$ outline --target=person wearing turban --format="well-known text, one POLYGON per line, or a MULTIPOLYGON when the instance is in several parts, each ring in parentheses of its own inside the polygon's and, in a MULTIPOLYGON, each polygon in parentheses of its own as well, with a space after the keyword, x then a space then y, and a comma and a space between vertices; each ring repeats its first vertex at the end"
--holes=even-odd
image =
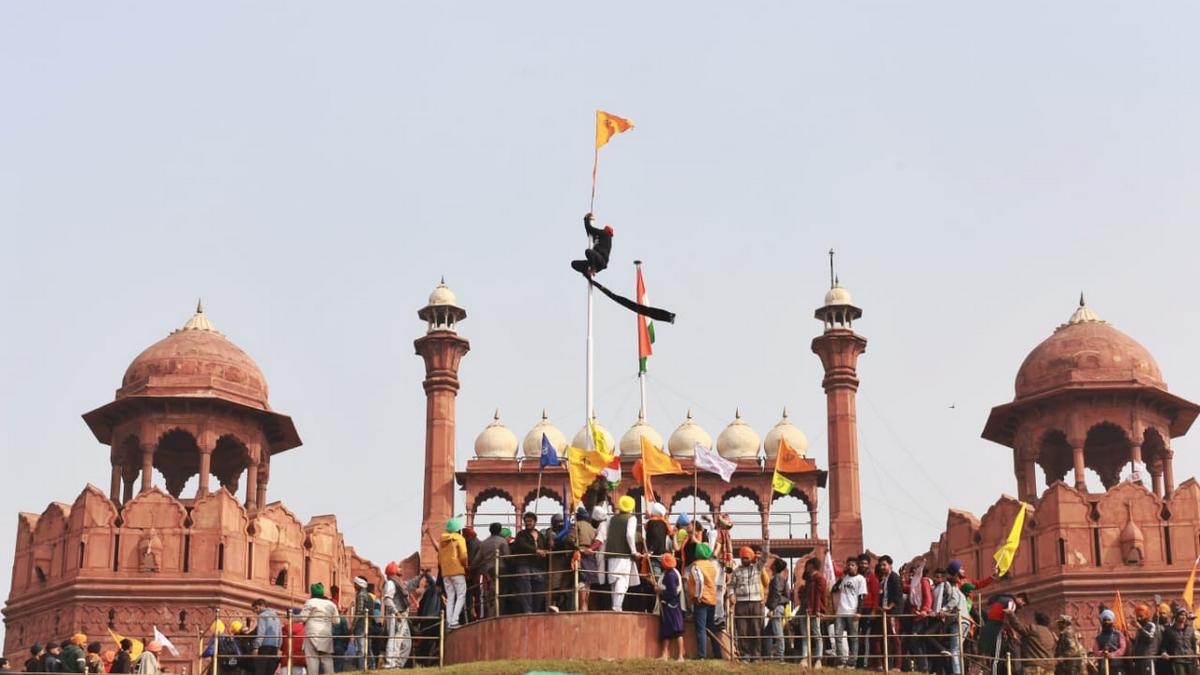
POLYGON ((684 647, 683 643, 684 625, 684 618, 682 602, 682 578, 677 568, 677 562, 673 554, 668 552, 662 555, 660 559, 662 574, 658 577, 657 588, 660 602, 659 607, 659 636, 662 643, 661 660, 668 660, 671 643, 676 645, 676 661, 683 661, 684 647))
POLYGON ((310 588, 311 596, 301 609, 304 620, 304 650, 306 665, 306 672, 310 675, 321 675, 334 672, 333 656, 333 625, 339 619, 337 606, 333 602, 326 598, 324 584, 314 583, 310 588))
POLYGON ((636 503, 632 496, 624 495, 617 501, 618 513, 609 520, 604 546, 604 550, 608 580, 611 586, 612 607, 613 611, 622 611, 625 598, 629 586, 636 578, 635 560, 640 560, 642 556, 636 545, 637 522, 633 515, 636 503))
POLYGON ((446 622, 448 630, 456 630, 460 624, 460 617, 465 606, 467 590, 466 576, 469 560, 466 542, 461 534, 466 520, 461 516, 456 516, 449 519, 441 536, 438 547, 438 559, 446 597, 446 622))
POLYGON ((650 557, 650 569, 655 579, 662 575, 662 566, 660 560, 663 555, 673 550, 673 545, 669 538, 669 527, 665 519, 666 515, 666 509, 662 504, 655 502, 650 505, 650 515, 645 525, 645 542, 646 550, 650 557))
POLYGON ((692 606, 697 639, 697 658, 704 659, 709 658, 709 647, 711 643, 713 658, 721 659, 721 650, 715 616, 716 606, 724 600, 718 595, 719 587, 718 578, 722 571, 721 567, 712 560, 712 549, 708 543, 700 542, 695 545, 694 552, 695 560, 690 566, 687 578, 687 590, 692 606))
POLYGON ((1130 640, 1129 649, 1134 657, 1141 657, 1132 661, 1126 669, 1129 675, 1154 675, 1154 659, 1160 652, 1160 646, 1162 635, 1162 628, 1154 619, 1153 609, 1147 603, 1137 603, 1134 608, 1135 625, 1130 640))
POLYGON ((768 560, 767 555, 758 556, 752 548, 743 545, 738 553, 740 565, 733 570, 729 594, 734 602, 734 620, 738 644, 738 654, 753 661, 760 655, 763 606, 764 601, 762 583, 763 569, 768 560))
MULTIPOLYGON (((1100 613, 1101 628, 1093 640, 1090 652, 1093 657, 1103 659, 1107 661, 1111 659, 1119 659, 1124 656, 1127 646, 1126 636, 1123 631, 1117 630, 1114 625, 1116 616, 1114 610, 1105 608, 1100 613)), ((1121 671, 1121 661, 1110 661, 1108 667, 1102 669, 1108 672, 1121 671)))
POLYGON ((69 672, 82 673, 86 672, 86 655, 84 651, 84 647, 87 642, 87 635, 80 633, 75 633, 70 639, 67 644, 63 645, 62 651, 59 658, 63 665, 64 671, 69 672))

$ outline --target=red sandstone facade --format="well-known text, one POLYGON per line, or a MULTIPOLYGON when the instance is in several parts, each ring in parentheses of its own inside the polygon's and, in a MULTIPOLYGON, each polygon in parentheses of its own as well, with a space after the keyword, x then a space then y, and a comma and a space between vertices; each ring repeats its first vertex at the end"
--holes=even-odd
POLYGON ((225 618, 248 616, 251 601, 260 596, 276 607, 294 606, 307 597, 309 584, 316 581, 349 589, 356 574, 380 582, 380 572, 346 545, 333 516, 318 516, 304 524, 279 502, 266 502, 271 457, 301 444, 291 419, 269 409, 265 377, 249 357, 213 328, 199 307, 185 326, 141 353, 128 368, 114 401, 83 416, 99 441, 111 447, 112 474, 109 495, 89 484, 71 504, 52 502, 41 514, 19 513, 11 591, 4 611, 6 627, 4 653, 13 663, 22 663, 31 643, 62 638, 79 631, 106 641, 108 629, 133 637, 151 636, 155 627, 173 639, 181 653, 178 659, 163 654, 165 662, 192 663, 200 635, 219 612, 225 618), (185 486, 193 475, 198 477, 196 493, 184 495, 185 486), (165 476, 165 489, 153 483, 155 468, 165 476), (246 480, 243 499, 236 498, 243 476, 246 480), (216 477, 220 487, 210 489, 209 475, 216 477))
MULTIPOLYGON (((1200 486, 1192 478, 1175 489, 1170 441, 1186 433, 1200 412, 1199 406, 1168 392, 1157 363, 1143 346, 1100 319, 1082 300, 1075 314, 1029 354, 1017 374, 1014 401, 992 409, 982 436, 1013 449, 1017 495, 1030 506, 1016 559, 1003 589, 1029 592, 1033 606, 1052 614, 1071 613, 1085 629, 1098 625, 1098 604, 1111 603, 1118 588, 1126 601, 1149 601, 1156 592, 1168 599, 1179 596, 1193 561, 1200 553, 1200 486), (1087 471, 1096 473, 1103 490, 1093 493, 1087 486, 1087 471), (1045 475, 1046 489, 1038 496, 1035 473, 1040 466, 1045 475), (1149 471, 1150 488, 1143 484, 1149 471)), ((1005 494, 979 519, 964 511, 950 510, 946 530, 925 556, 928 563, 944 564, 955 557, 964 561, 972 574, 986 575, 992 567, 992 555, 1004 542, 1021 502, 1005 494)))

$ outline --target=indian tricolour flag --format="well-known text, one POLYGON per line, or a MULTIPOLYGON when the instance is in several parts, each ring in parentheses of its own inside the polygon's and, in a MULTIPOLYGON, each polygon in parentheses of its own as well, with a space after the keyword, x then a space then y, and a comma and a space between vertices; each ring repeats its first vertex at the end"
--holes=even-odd
MULTIPOLYGON (((652 346, 655 340, 654 324, 645 316, 638 314, 637 318, 638 336, 639 374, 647 373, 647 358, 652 355, 652 346)), ((636 293, 637 293, 636 302, 641 305, 647 305, 647 297, 640 262, 637 266, 636 293)))

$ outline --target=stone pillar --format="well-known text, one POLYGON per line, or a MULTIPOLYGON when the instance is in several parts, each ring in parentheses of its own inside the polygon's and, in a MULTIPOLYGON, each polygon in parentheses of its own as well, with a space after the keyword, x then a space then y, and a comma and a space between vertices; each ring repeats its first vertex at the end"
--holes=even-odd
POLYGON ((258 484, 258 460, 253 460, 247 468, 247 492, 245 504, 247 510, 253 512, 258 508, 257 500, 258 484))
POLYGON ((1163 490, 1162 495, 1164 499, 1170 498, 1174 490, 1173 455, 1173 450, 1168 448, 1164 451, 1163 468, 1163 490))
POLYGON ((810 512, 810 539, 814 540, 819 539, 818 514, 816 510, 812 509, 810 512))
POLYGON ((864 551, 863 540, 857 434, 856 394, 859 383, 856 367, 858 357, 865 352, 867 340, 847 328, 827 328, 826 332, 812 341, 812 351, 820 357, 825 373, 822 384, 827 397, 828 480, 830 515, 830 546, 837 556, 846 556, 864 551))
POLYGON ((1072 444, 1075 489, 1081 492, 1086 492, 1086 471, 1083 443, 1072 444))
POLYGON ((114 460, 112 464, 110 486, 110 499, 115 503, 120 504, 122 481, 122 467, 114 460))
POLYGON ((1132 463, 1138 464, 1142 464, 1142 448, 1141 444, 1132 444, 1131 447, 1130 458, 1132 463))
POLYGON ((141 486, 140 493, 148 492, 152 488, 153 474, 153 448, 143 448, 142 453, 141 486))
POLYGON ((267 501, 266 495, 269 478, 269 459, 266 461, 261 461, 258 469, 259 475, 255 499, 257 507, 261 509, 266 505, 267 501))
POLYGON ((126 503, 133 499, 134 493, 134 486, 137 476, 137 472, 136 467, 124 467, 122 478, 123 478, 122 503, 126 503))
MULTIPOLYGON (((414 342, 415 352, 424 358, 426 373, 423 386, 427 398, 426 419, 425 467, 423 499, 422 528, 436 538, 454 512, 455 484, 455 405, 459 386, 458 371, 461 358, 469 351, 469 341, 450 330, 433 330, 414 342)), ((421 562, 424 567, 436 566, 437 552, 429 538, 421 533, 421 562)), ((519 530, 521 504, 517 504, 517 527, 519 530)))
POLYGON ((211 463, 213 448, 200 448, 197 497, 201 497, 209 494, 209 483, 211 472, 211 463))
POLYGON ((1156 496, 1163 497, 1163 474, 1161 462, 1157 462, 1148 468, 1152 478, 1152 491, 1156 496))

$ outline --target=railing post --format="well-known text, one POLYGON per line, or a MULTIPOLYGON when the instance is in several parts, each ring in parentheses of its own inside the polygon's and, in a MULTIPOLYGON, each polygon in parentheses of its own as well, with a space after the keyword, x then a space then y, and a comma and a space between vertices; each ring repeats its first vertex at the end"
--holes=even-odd
POLYGON ((813 644, 811 639, 812 617, 806 612, 804 619, 805 661, 805 666, 811 669, 813 664, 813 651, 812 653, 813 644))
POLYGON ((579 605, 580 601, 579 586, 579 571, 578 566, 573 566, 573 577, 574 611, 581 611, 579 605))
POLYGON ((500 617, 500 592, 501 588, 500 577, 500 554, 497 553, 494 560, 494 574, 492 581, 494 604, 494 617, 500 617))
POLYGON ((1104 675, 1110 675, 1110 667, 1109 658, 1106 653, 1104 657, 1104 675))
POLYGON ((289 609, 289 613, 285 615, 287 623, 287 646, 286 644, 287 652, 287 675, 292 675, 293 669, 293 659, 294 657, 292 648, 294 644, 293 637, 293 628, 289 609))
POLYGON ((443 617, 439 622, 438 656, 438 662, 439 668, 444 668, 445 636, 445 620, 443 617))
POLYGON ((961 675, 966 675, 965 651, 964 646, 964 636, 962 628, 962 608, 958 607, 954 616, 955 624, 955 628, 958 638, 958 657, 961 675))
POLYGON ((1005 652, 1006 671, 1006 675, 1012 675, 1012 669, 1011 652, 1005 652))
POLYGON ((888 672, 889 668, 889 656, 888 633, 888 618, 886 610, 882 610, 882 642, 883 672, 888 672))
POLYGON ((218 657, 219 649, 219 634, 216 627, 220 621, 220 607, 215 608, 215 618, 212 626, 213 632, 213 636, 212 669, 211 667, 212 675, 219 675, 219 661, 218 657))

